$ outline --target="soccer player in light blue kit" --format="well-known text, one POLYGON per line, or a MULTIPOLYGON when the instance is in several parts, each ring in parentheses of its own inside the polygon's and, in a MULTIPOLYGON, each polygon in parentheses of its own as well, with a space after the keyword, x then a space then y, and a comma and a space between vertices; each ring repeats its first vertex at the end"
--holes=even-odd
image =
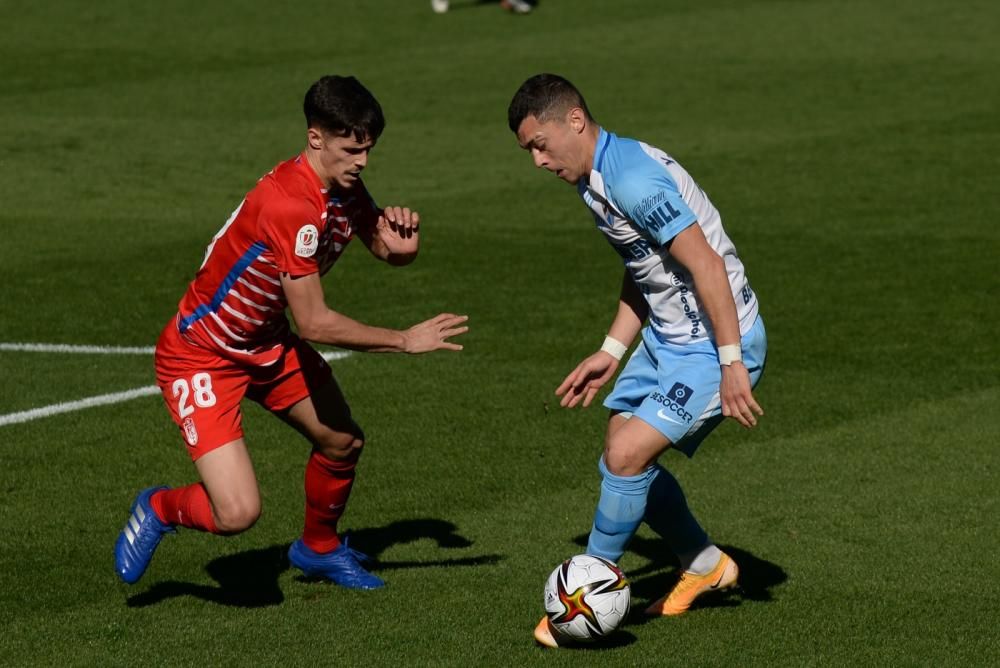
MULTIPOLYGON (((599 228, 622 258, 625 268, 618 309, 601 349, 581 362, 556 390, 564 407, 589 406, 599 389, 615 375, 620 361, 638 335, 640 340, 604 403, 611 410, 600 469, 604 481, 586 552, 617 563, 642 520, 662 536, 681 562, 682 574, 674 588, 645 611, 650 615, 682 615, 700 594, 736 585, 738 565, 714 545, 690 511, 677 480, 656 461, 668 447, 692 456, 702 440, 727 416, 750 428, 763 412, 751 393, 765 367, 766 337, 757 302, 735 248, 724 231, 718 211, 686 171, 671 156, 647 144, 610 133, 595 123, 579 90, 562 77, 542 73, 527 80, 516 93, 508 109, 509 127, 536 164, 575 186, 599 228)), ((556 648, 561 639, 546 617, 534 629, 537 642, 556 648)))

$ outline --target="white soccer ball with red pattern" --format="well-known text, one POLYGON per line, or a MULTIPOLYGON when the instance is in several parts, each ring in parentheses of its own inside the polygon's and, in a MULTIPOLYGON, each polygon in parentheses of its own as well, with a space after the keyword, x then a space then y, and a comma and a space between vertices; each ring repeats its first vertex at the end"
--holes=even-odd
POLYGON ((627 616, 630 606, 630 586, 622 571, 611 561, 593 555, 577 555, 565 561, 552 572, 546 583, 544 597, 546 611, 551 624, 562 638, 578 642, 592 642, 608 635, 620 626, 627 616))

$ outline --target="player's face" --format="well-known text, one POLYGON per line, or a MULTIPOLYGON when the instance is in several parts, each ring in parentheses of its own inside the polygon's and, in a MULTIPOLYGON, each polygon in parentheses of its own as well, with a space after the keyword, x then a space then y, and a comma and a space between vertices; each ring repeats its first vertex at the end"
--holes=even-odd
POLYGON ((535 116, 531 115, 523 120, 517 132, 518 143, 521 147, 530 152, 536 167, 543 168, 571 184, 576 184, 589 170, 586 152, 586 143, 574 124, 572 118, 551 120, 541 123, 535 116))
POLYGON ((367 164, 370 151, 374 146, 375 142, 367 138, 360 140, 352 134, 347 136, 340 136, 333 134, 323 133, 319 157, 320 164, 324 174, 322 175, 331 186, 346 190, 353 188, 367 164))

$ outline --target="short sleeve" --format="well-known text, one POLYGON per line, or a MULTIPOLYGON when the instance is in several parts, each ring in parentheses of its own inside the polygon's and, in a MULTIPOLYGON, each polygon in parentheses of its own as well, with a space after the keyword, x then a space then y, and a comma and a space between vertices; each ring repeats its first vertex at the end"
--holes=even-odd
POLYGON ((279 272, 286 273, 292 276, 302 276, 318 272, 320 268, 317 257, 323 220, 315 209, 306 201, 283 201, 270 203, 261 211, 259 219, 260 228, 266 244, 273 254, 279 272))
POLYGON ((665 245, 683 230, 697 221, 697 217, 683 199, 673 179, 655 160, 650 158, 638 161, 616 175, 612 183, 608 183, 608 194, 611 201, 625 216, 661 245, 665 245))
POLYGON ((355 230, 368 229, 374 230, 376 224, 381 212, 373 197, 370 194, 363 182, 357 185, 357 195, 353 198, 349 213, 352 225, 355 230))

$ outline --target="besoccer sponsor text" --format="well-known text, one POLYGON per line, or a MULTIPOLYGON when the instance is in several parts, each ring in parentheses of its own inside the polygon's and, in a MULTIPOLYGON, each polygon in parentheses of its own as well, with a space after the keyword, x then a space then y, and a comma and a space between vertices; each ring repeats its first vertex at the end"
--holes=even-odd
POLYGON ((667 395, 665 395, 657 391, 650 395, 653 400, 661 404, 666 409, 688 423, 692 423, 693 415, 684 408, 693 391, 691 388, 681 383, 675 383, 667 395))

